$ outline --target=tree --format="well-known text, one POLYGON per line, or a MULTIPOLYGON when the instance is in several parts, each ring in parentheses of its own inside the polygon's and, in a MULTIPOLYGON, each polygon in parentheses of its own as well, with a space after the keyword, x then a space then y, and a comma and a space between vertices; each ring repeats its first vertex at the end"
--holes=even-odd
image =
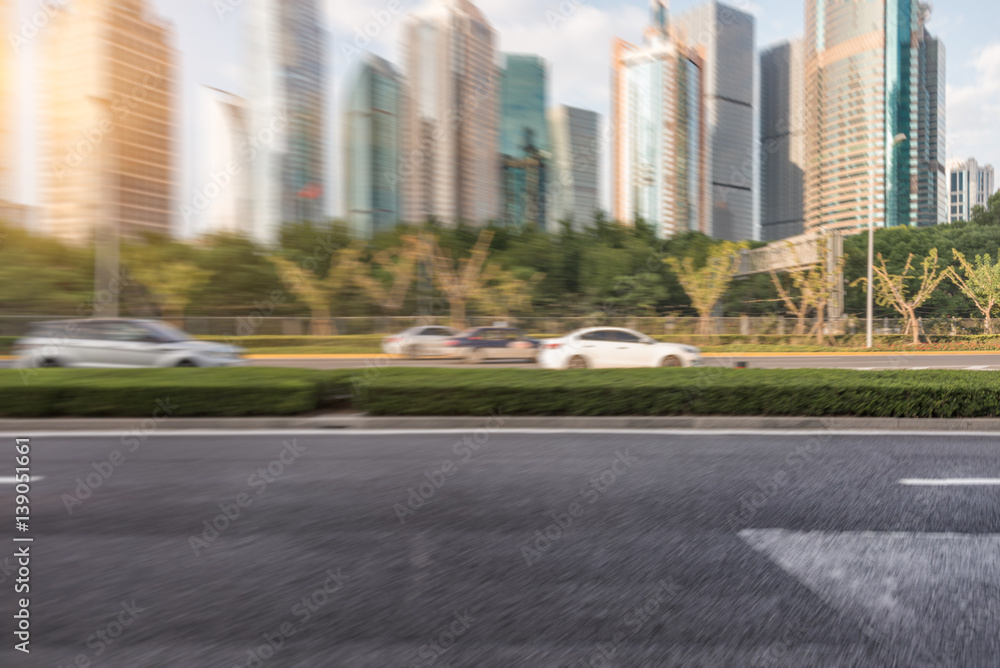
POLYGON ((328 336, 331 332, 330 325, 331 311, 330 307, 332 298, 330 283, 325 279, 319 278, 288 259, 281 257, 272 257, 270 262, 273 262, 286 289, 306 305, 310 312, 311 322, 311 331, 312 335, 328 336))
MULTIPOLYGON (((910 254, 900 274, 891 274, 882 255, 878 253, 878 259, 881 266, 872 266, 876 280, 876 299, 880 305, 891 307, 901 314, 907 323, 904 333, 912 333, 913 344, 919 344, 920 327, 916 312, 933 293, 937 287, 949 274, 948 270, 940 271, 938 253, 934 247, 922 261, 922 273, 920 287, 912 297, 907 297, 908 290, 907 282, 917 277, 911 275, 914 255, 910 254)), ((853 284, 867 284, 867 279, 862 277, 853 284)))
POLYGON ((130 275, 145 287, 148 300, 153 302, 164 318, 182 323, 186 310, 193 300, 198 290, 210 280, 212 273, 196 262, 190 247, 164 237, 148 236, 144 243, 126 246, 123 253, 130 275))
POLYGON ((481 289, 483 282, 483 272, 493 235, 492 231, 482 230, 469 257, 459 260, 457 264, 449 253, 442 250, 436 239, 425 240, 425 248, 433 263, 434 279, 449 303, 452 325, 457 328, 466 328, 466 310, 467 300, 481 289))
POLYGON ((712 314, 715 308, 726 292, 741 263, 741 252, 748 244, 725 241, 710 248, 704 266, 696 270, 694 258, 689 255, 680 260, 674 257, 668 257, 664 261, 670 266, 699 315, 698 334, 708 336, 715 335, 712 320, 712 314))
POLYGON ((423 253, 419 238, 412 235, 401 236, 401 246, 376 252, 372 258, 372 264, 392 280, 387 283, 374 276, 359 262, 351 276, 357 285, 390 316, 398 314, 413 281, 417 265, 423 253))
POLYGON ((993 334, 992 313, 1000 302, 1000 253, 995 264, 989 254, 975 256, 975 265, 968 262, 964 254, 957 249, 953 249, 953 254, 962 271, 963 277, 955 267, 949 267, 945 272, 957 286, 975 305, 984 316, 984 333, 993 334))
POLYGON ((545 274, 528 269, 514 270, 505 270, 497 263, 491 262, 483 270, 478 288, 469 300, 474 302, 490 314, 500 316, 509 320, 517 313, 530 312, 532 303, 532 296, 536 287, 545 279, 545 274))
POLYGON ((270 258, 277 268, 280 277, 286 288, 291 292, 309 308, 312 321, 311 329, 312 335, 327 336, 331 334, 331 304, 339 292, 353 281, 359 266, 359 258, 364 248, 358 242, 347 247, 339 249, 331 253, 331 260, 325 277, 321 277, 290 260, 284 257, 276 256, 270 258))

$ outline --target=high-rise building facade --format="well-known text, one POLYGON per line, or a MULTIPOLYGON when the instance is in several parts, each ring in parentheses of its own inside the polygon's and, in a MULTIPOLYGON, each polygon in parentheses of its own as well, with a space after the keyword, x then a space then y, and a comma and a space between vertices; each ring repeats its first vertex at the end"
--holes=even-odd
POLYGON ((477 224, 500 219, 502 212, 501 164, 497 157, 499 142, 499 87, 497 61, 497 34, 483 14, 468 0, 437 0, 427 11, 410 15, 404 28, 402 50, 409 93, 403 124, 403 150, 395 177, 402 186, 404 213, 408 221, 419 223, 433 217, 447 225, 462 221, 477 224))
POLYGON ((561 105, 548 110, 549 133, 552 149, 552 170, 548 190, 549 195, 546 208, 549 231, 559 231, 562 221, 569 221, 575 229, 581 229, 589 225, 600 206, 600 174, 602 159, 601 117, 597 112, 561 105))
POLYGON ((342 193, 346 200, 347 221, 356 237, 370 238, 379 232, 389 230, 402 221, 400 188, 392 179, 399 161, 404 90, 401 76, 389 62, 372 54, 366 54, 349 87, 347 105, 342 124, 343 169, 344 185, 342 193))
POLYGON ((996 190, 995 171, 993 165, 981 165, 973 158, 963 161, 952 161, 949 165, 950 199, 948 220, 952 222, 969 220, 973 209, 977 206, 987 207, 991 197, 996 190))
MULTIPOLYGON (((18 133, 15 126, 17 115, 16 101, 19 97, 16 91, 16 76, 17 66, 15 58, 15 51, 8 42, 0 51, 0 207, 6 206, 17 199, 17 152, 18 133)), ((1 0, 0 5, 0 34, 7 36, 15 34, 14 29, 16 21, 16 3, 9 0, 1 0)))
POLYGON ((842 2, 838 0, 806 0, 806 140, 806 229, 823 228, 850 231, 866 228, 873 208, 875 226, 934 224, 939 215, 941 163, 944 155, 944 52, 940 44, 932 43, 923 23, 928 19, 927 6, 912 0, 883 0, 867 2, 842 2))
MULTIPOLYGON (((199 194, 204 200, 197 202, 202 210, 198 228, 192 231, 208 234, 222 233, 249 236, 252 217, 251 165, 247 162, 246 149, 249 145, 250 120, 246 100, 227 92, 205 86, 202 90, 202 106, 204 117, 206 163, 202 181, 215 187, 206 185, 206 191, 199 194)), ((187 209, 181 206, 182 218, 190 214, 187 209)))
POLYGON ((326 78, 325 53, 328 36, 321 26, 321 11, 318 0, 251 0, 248 13, 251 139, 254 207, 251 236, 261 244, 276 243, 282 223, 295 220, 319 221, 325 215, 326 157, 326 78))
POLYGON ((42 230, 68 241, 80 244, 93 238, 99 226, 109 225, 122 236, 136 238, 144 233, 173 234, 176 190, 176 139, 179 117, 175 92, 176 62, 172 28, 155 17, 146 0, 77 0, 70 7, 56 10, 43 36, 41 126, 44 139, 41 181, 42 230))
POLYGON ((506 54, 501 74, 500 99, 500 158, 502 162, 503 206, 502 220, 508 225, 534 224, 544 228, 547 220, 546 212, 548 184, 551 172, 551 150, 547 117, 547 64, 539 56, 506 54))
POLYGON ((704 204, 707 181, 703 149, 705 143, 703 69, 704 61, 700 51, 691 48, 671 33, 664 1, 653 2, 653 24, 647 32, 647 43, 641 48, 620 40, 614 41, 612 108, 614 132, 613 181, 613 212, 616 219, 626 223, 641 219, 654 227, 658 236, 668 238, 680 232, 709 230, 704 204))
MULTIPOLYGON (((919 50, 920 68, 918 106, 919 110, 918 143, 918 226, 928 226, 949 222, 948 189, 946 159, 946 52, 942 41, 931 36, 925 27, 919 50)), ((925 14, 924 20, 930 17, 925 14)))
POLYGON ((803 46, 801 39, 776 45, 762 52, 760 58, 760 99, 761 183, 760 206, 761 240, 773 241, 802 234, 804 227, 805 131, 804 104, 805 100, 803 46))
POLYGON ((709 2, 676 17, 673 23, 678 39, 699 51, 703 58, 702 71, 705 118, 705 150, 708 181, 702 206, 708 221, 706 232, 717 238, 737 241, 757 238, 754 203, 757 148, 754 124, 754 81, 757 58, 755 43, 755 20, 752 15, 717 2, 709 2))

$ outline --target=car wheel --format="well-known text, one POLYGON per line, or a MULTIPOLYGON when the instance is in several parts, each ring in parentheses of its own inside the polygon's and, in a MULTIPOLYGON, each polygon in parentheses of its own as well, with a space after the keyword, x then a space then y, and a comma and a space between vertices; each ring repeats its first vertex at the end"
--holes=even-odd
POLYGON ((577 355, 570 359, 567 366, 568 369, 587 369, 588 365, 586 359, 581 356, 577 355))
POLYGON ((47 358, 38 363, 38 367, 43 368, 58 368, 62 366, 56 359, 47 358))
POLYGON ((475 349, 465 357, 464 362, 470 364, 479 364, 487 359, 487 353, 485 349, 475 349))
POLYGON ((424 355, 424 352, 422 348, 419 344, 414 344, 407 349, 406 356, 410 359, 416 359, 424 355))
POLYGON ((681 367, 682 365, 681 361, 678 357, 674 356, 666 356, 660 363, 660 367, 681 367))
POLYGON ((182 360, 176 364, 176 367, 180 367, 187 368, 194 367, 198 366, 191 361, 186 359, 182 360))

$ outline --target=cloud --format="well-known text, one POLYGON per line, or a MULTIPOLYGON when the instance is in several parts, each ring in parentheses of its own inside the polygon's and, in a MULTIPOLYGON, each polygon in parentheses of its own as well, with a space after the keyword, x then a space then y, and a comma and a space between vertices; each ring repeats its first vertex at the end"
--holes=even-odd
POLYGON ((997 123, 1000 116, 1000 41, 979 51, 972 65, 975 72, 975 80, 970 86, 947 86, 947 119, 948 152, 950 158, 975 157, 984 162, 997 161, 1000 157, 1000 139, 997 132, 997 123))

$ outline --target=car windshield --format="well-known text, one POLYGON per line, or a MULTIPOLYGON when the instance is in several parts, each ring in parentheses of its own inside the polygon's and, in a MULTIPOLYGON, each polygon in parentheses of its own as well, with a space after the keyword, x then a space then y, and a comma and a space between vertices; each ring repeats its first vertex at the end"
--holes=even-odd
POLYGON ((191 336, 185 332, 171 325, 161 322, 145 322, 144 325, 159 341, 166 343, 186 341, 191 340, 191 336))

